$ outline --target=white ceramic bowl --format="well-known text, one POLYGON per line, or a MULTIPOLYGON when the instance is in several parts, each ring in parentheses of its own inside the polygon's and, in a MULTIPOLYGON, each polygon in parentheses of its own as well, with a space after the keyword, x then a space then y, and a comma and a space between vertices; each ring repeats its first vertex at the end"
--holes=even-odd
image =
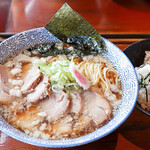
MULTIPOLYGON (((114 118, 108 123, 97 130, 91 133, 84 136, 82 136, 78 138, 65 140, 46 140, 32 137, 21 132, 10 125, 0 116, 0 130, 5 133, 14 138, 24 142, 27 143, 38 146, 49 147, 55 147, 57 148, 77 146, 91 142, 101 138, 109 134, 115 130, 117 128, 125 121, 132 111, 135 105, 138 93, 138 83, 136 74, 134 68, 129 60, 119 48, 109 41, 104 38, 103 38, 106 44, 107 51, 103 54, 115 67, 119 73, 122 83, 122 87, 123 93, 122 98, 122 102, 114 118)), ((42 43, 55 42, 59 41, 58 39, 51 34, 43 27, 42 28, 38 28, 26 31, 15 35, 2 42, 0 45, 0 63, 8 57, 17 52, 23 49, 25 49, 35 44, 42 43)))

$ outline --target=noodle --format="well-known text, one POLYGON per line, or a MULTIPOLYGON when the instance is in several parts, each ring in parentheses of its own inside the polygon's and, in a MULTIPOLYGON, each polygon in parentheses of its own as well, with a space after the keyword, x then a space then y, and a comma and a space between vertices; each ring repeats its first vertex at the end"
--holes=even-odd
POLYGON ((96 62, 93 60, 84 60, 86 61, 82 61, 78 66, 78 67, 83 75, 91 82, 91 85, 100 87, 104 93, 105 92, 106 92, 111 89, 110 88, 111 81, 112 79, 112 84, 116 85, 117 86, 118 86, 118 82, 119 76, 115 69, 114 68, 107 65, 106 63, 96 62), (112 74, 114 75, 111 75, 112 74))

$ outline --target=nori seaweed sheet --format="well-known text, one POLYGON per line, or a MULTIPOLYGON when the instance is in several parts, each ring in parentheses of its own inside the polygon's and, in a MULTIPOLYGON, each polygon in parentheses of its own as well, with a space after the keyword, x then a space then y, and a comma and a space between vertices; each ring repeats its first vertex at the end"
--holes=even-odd
POLYGON ((84 53, 88 54, 91 51, 95 51, 96 53, 100 53, 105 51, 106 50, 105 43, 98 32, 82 17, 76 12, 66 3, 57 11, 57 12, 45 27, 46 29, 60 40, 63 41, 63 42, 73 46, 77 49, 84 51, 87 51, 84 53))

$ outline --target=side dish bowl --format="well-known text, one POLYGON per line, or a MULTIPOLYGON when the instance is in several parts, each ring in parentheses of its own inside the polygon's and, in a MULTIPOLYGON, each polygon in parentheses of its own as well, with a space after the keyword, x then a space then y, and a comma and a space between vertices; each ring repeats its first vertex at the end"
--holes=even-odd
MULTIPOLYGON (((131 63, 130 61, 120 49, 112 43, 104 38, 103 39, 106 44, 106 47, 107 51, 101 55, 105 57, 114 65, 116 69, 119 73, 122 83, 122 92, 123 90, 122 98, 122 102, 116 114, 112 120, 102 127, 95 131, 91 133, 81 137, 72 139, 64 140, 47 140, 35 138, 25 134, 22 132, 16 129, 10 125, 0 116, 0 130, 10 136, 23 142, 38 146, 49 147, 61 148, 64 147, 71 147, 85 144, 99 139, 109 134, 119 127, 127 118, 129 116, 133 109, 135 105, 138 93, 138 82, 136 74, 134 68, 131 63)), ((7 58, 13 54, 14 54, 33 45, 41 43, 58 42, 59 40, 51 34, 44 28, 42 27, 43 28, 38 28, 26 31, 15 35, 4 41, 0 44, 0 63, 1 63, 7 58)))
MULTIPOLYGON (((145 51, 150 51, 150 39, 146 39, 146 40, 139 41, 132 44, 125 49, 124 52, 130 60, 132 63, 134 67, 138 67, 143 64, 145 55, 145 51)), ((150 112, 147 111, 142 108, 141 106, 137 101, 136 106, 137 108, 146 114, 150 116, 150 112)))

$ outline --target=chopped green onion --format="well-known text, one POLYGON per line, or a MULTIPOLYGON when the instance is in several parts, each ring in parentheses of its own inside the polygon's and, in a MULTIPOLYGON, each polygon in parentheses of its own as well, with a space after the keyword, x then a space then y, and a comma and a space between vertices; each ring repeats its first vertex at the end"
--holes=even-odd
POLYGON ((79 89, 79 85, 77 84, 75 80, 72 76, 71 72, 69 70, 69 66, 71 62, 72 61, 66 60, 65 60, 53 62, 47 65, 45 59, 41 58, 42 59, 38 59, 33 62, 36 66, 38 66, 41 72, 49 76, 51 82, 52 88, 53 90, 57 91, 57 89, 62 89, 67 88, 67 89, 72 87, 76 89, 77 90, 79 89))

